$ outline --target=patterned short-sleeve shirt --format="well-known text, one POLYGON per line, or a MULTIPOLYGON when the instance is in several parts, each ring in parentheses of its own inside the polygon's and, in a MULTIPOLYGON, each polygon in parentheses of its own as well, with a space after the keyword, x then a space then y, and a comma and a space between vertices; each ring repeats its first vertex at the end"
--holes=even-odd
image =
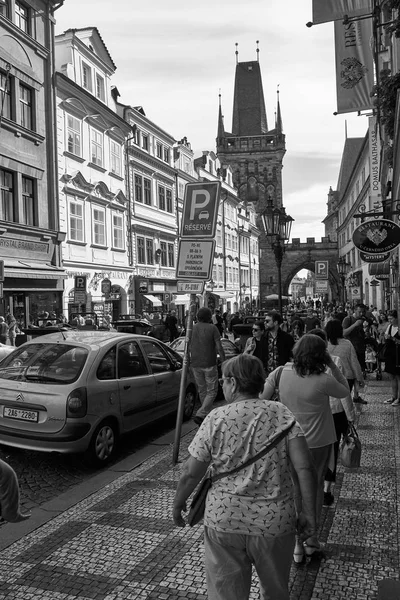
MULTIPOLYGON (((272 537, 294 532, 296 519, 293 497, 292 483, 290 473, 287 440, 304 435, 297 421, 286 438, 262 458, 239 472, 215 482, 208 493, 204 521, 206 526, 221 532, 229 532, 272 537)), ((294 422, 294 416, 286 407, 279 403, 258 399, 235 402, 213 410, 205 419, 189 447, 189 451, 192 456, 202 462, 211 462, 212 474, 227 472, 244 463, 262 450, 284 429, 294 422)))

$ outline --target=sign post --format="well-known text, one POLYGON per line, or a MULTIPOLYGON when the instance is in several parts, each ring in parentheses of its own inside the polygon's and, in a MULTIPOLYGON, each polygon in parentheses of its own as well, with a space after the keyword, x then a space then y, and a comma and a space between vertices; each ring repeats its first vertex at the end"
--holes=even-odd
MULTIPOLYGON (((176 279, 190 280, 193 285, 202 284, 211 277, 215 246, 215 237, 221 186, 220 182, 202 182, 198 183, 190 183, 186 185, 182 216, 181 237, 179 243, 176 279)), ((187 375, 189 370, 189 352, 196 306, 196 296, 192 287, 190 297, 190 307, 186 325, 186 332, 179 397, 173 453, 173 464, 177 464, 179 456, 180 441, 185 400, 187 375)))

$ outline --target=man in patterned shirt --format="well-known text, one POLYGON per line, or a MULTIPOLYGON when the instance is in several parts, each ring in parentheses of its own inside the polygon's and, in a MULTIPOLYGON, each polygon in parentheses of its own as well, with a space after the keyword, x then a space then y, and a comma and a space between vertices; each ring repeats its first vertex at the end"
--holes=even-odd
POLYGON ((268 363, 266 368, 267 374, 271 373, 276 367, 285 365, 288 361, 289 362, 292 356, 292 349, 294 345, 294 340, 292 336, 282 330, 280 326, 283 321, 281 314, 275 311, 269 311, 265 317, 265 336, 268 341, 268 363))

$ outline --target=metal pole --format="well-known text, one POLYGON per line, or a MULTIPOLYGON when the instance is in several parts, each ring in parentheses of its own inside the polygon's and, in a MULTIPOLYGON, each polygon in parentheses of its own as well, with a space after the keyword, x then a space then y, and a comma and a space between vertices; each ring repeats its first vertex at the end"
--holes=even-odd
POLYGON ((180 385, 179 397, 175 433, 173 453, 173 465, 177 464, 179 456, 180 441, 183 417, 185 399, 187 375, 189 370, 189 354, 190 344, 193 327, 193 322, 196 303, 196 294, 190 294, 190 307, 186 327, 185 343, 183 361, 180 385))

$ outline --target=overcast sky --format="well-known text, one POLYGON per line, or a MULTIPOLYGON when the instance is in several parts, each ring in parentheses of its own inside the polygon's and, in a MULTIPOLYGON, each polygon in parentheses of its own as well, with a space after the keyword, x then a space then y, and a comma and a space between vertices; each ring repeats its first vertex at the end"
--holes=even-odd
POLYGON ((121 102, 132 105, 142 105, 148 117, 179 140, 186 135, 197 155, 203 150, 215 150, 218 109, 218 95, 220 89, 226 130, 231 131, 234 75, 235 71, 235 42, 239 44, 239 61, 256 60, 256 39, 260 42, 260 59, 269 129, 275 127, 276 93, 278 84, 287 152, 283 172, 283 202, 288 212, 295 220, 292 229, 292 237, 314 237, 318 239, 325 233, 321 220, 326 216, 326 204, 329 187, 336 188, 345 136, 345 120, 349 137, 363 137, 367 129, 367 119, 354 114, 332 116, 336 108, 333 23, 306 28, 305 23, 311 20, 311 0, 170 0, 65 0, 65 4, 56 13, 56 34, 70 28, 97 26, 117 68, 114 81, 121 95, 121 102))

